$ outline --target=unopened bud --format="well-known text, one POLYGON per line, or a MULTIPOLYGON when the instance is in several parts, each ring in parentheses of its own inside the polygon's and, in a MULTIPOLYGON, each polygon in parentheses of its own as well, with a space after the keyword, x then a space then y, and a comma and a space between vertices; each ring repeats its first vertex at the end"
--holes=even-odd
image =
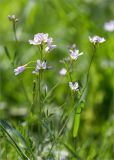
POLYGON ((13 22, 18 22, 18 20, 15 15, 8 15, 8 19, 13 22))

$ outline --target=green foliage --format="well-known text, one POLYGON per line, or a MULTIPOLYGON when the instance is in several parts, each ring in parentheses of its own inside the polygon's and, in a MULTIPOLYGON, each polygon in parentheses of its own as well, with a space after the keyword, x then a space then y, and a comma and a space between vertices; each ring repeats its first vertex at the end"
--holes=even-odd
POLYGON ((20 133, 9 125, 6 121, 2 120, 0 120, 0 126, 5 134, 7 135, 8 139, 13 146, 14 146, 22 158, 24 160, 29 160, 29 159, 25 153, 23 152, 24 148, 28 149, 29 151, 29 149, 24 138, 23 137, 20 133), (18 144, 20 143, 23 147, 22 146, 23 149, 20 148, 18 144))
POLYGON ((60 160, 62 156, 69 160, 81 159, 112 160, 114 156, 114 93, 114 32, 108 32, 104 30, 104 23, 114 18, 114 1, 112 0, 56 0, 18 0, 20 1, 12 0, 0 0, 0 13, 1 17, 0 32, 0 120, 0 150, 0 160, 11 159, 17 159, 33 159, 60 160), (39 59, 40 57, 38 47, 33 46, 28 43, 28 40, 33 38, 33 35, 40 32, 47 33, 52 37, 57 47, 50 55, 46 55, 48 62, 53 68, 43 73, 43 79, 41 82, 41 89, 42 93, 40 94, 41 103, 40 106, 36 98, 33 104, 33 94, 37 94, 37 90, 38 88, 36 75, 32 74, 33 69, 36 66, 31 63, 31 67, 24 72, 17 76, 14 75, 14 68, 25 64, 29 61, 39 59), (58 73, 63 66, 63 64, 59 61, 69 56, 69 46, 75 43, 78 49, 84 53, 73 65, 68 72, 72 74, 73 81, 79 83, 80 94, 76 94, 72 97, 69 86, 68 87, 69 80, 66 76, 62 76, 58 73), (93 47, 90 43, 88 37, 94 35, 98 35, 105 38, 106 42, 98 46, 92 63, 90 68, 88 82, 80 101, 81 93, 86 84, 86 80, 88 72, 88 68, 90 63, 93 51, 93 47), (13 29, 12 22, 8 20, 8 15, 12 15, 14 13, 19 20, 13 29), (33 82, 35 82, 36 87, 33 93, 33 82), (41 113, 39 107, 43 107, 42 112, 41 113), (83 100, 83 104, 79 102, 83 100))

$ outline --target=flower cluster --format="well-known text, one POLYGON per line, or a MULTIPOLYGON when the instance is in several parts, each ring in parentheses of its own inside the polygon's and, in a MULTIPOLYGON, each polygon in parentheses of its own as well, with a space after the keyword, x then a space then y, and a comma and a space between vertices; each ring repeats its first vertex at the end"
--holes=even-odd
POLYGON ((47 43, 48 39, 48 34, 40 33, 34 35, 34 39, 33 40, 29 40, 29 43, 35 45, 39 45, 43 43, 47 43))
MULTIPOLYGON (((53 38, 48 36, 47 32, 46 34, 42 33, 39 33, 34 35, 34 39, 33 40, 29 40, 29 43, 33 45, 41 45, 42 47, 46 46, 45 48, 45 52, 49 52, 55 48, 56 48, 56 45, 51 44, 53 43, 53 38)), ((36 68, 35 69, 32 73, 37 74, 39 71, 40 70, 50 69, 52 67, 48 66, 50 67, 47 67, 47 61, 45 60, 37 60, 36 64, 36 68)), ((15 75, 17 75, 24 71, 26 68, 33 68, 31 67, 27 67, 31 62, 27 63, 26 65, 20 66, 15 69, 14 70, 15 75)), ((13 19, 14 18, 16 17, 14 15, 13 17, 9 17, 13 19)))
POLYGON ((83 55, 83 52, 79 52, 79 51, 74 43, 69 49, 69 57, 62 59, 64 60, 59 61, 65 65, 65 68, 62 68, 59 72, 60 75, 65 76, 63 75, 68 75, 69 81, 70 81, 69 84, 70 89, 75 92, 79 90, 78 82, 74 82, 73 84, 72 79, 72 69, 73 61, 76 61, 77 60, 79 56, 83 55))
POLYGON ((89 35, 89 41, 95 45, 98 44, 102 43, 106 41, 105 38, 100 37, 96 35, 97 36, 90 37, 89 35))
POLYGON ((53 38, 48 36, 47 32, 46 34, 42 33, 39 33, 34 35, 34 39, 33 40, 29 40, 29 43, 33 45, 42 45, 46 44, 47 45, 45 49, 45 52, 49 52, 55 48, 56 48, 56 45, 51 44, 53 43, 53 38))
MULTIPOLYGON (((77 50, 76 45, 73 45, 72 48, 69 49, 69 57, 63 59, 61 62, 65 64, 65 68, 62 68, 59 72, 60 75, 64 75, 69 74, 70 80, 69 85, 70 89, 74 91, 78 91, 79 89, 79 87, 78 82, 74 82, 74 83, 72 82, 71 73, 69 66, 71 67, 72 66, 72 62, 77 60, 79 56, 83 55, 83 52, 80 53, 78 49, 77 50)), ((29 40, 29 43, 33 45, 39 45, 43 46, 40 48, 42 49, 42 47, 46 47, 45 48, 45 52, 49 52, 55 48, 57 46, 52 44, 53 42, 53 38, 48 36, 47 32, 46 34, 42 33, 39 33, 34 35, 34 39, 33 40, 29 40)), ((42 60, 37 60, 35 70, 31 73, 36 74, 38 74, 40 70, 44 70, 50 68, 48 67, 47 66, 47 62, 44 58, 43 60, 41 59, 42 60)), ((92 36, 94 37, 89 37, 89 41, 95 45, 101 43, 105 42, 106 41, 105 38, 104 38, 97 36, 92 36)), ((27 65, 31 63, 30 62, 27 64, 22 66, 20 66, 15 69, 14 70, 15 75, 17 75, 24 71, 27 67, 27 65)), ((14 16, 13 18, 15 18, 14 16)))

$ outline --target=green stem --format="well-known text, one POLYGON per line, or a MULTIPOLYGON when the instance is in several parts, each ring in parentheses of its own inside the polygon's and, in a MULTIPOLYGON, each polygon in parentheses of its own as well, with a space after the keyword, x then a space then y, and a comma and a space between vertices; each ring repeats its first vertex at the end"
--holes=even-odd
POLYGON ((36 63, 36 61, 31 61, 26 64, 24 65, 28 65, 32 63, 36 63))
POLYGON ((43 45, 41 44, 39 48, 41 61, 43 60, 43 45))
POLYGON ((66 62, 64 63, 68 73, 69 82, 70 80, 72 83, 72 78, 71 74, 69 70, 68 64, 66 62))
POLYGON ((88 84, 90 71, 91 66, 96 52, 96 46, 94 44, 94 48, 93 52, 89 65, 87 73, 87 77, 86 81, 85 86, 82 91, 80 99, 80 101, 86 88, 88 84))
POLYGON ((37 95, 36 84, 36 80, 33 80, 33 84, 32 97, 32 102, 31 106, 29 110, 29 114, 31 112, 33 112, 35 104, 36 101, 37 103, 36 99, 37 95))
POLYGON ((16 43, 18 41, 16 33, 16 24, 17 23, 13 22, 13 30, 16 43))
MULTIPOLYGON (((53 148, 57 141, 57 140, 66 126, 70 116, 74 111, 76 108, 76 104, 75 104, 70 113, 69 114, 69 115, 65 122, 63 126, 59 132, 57 137, 55 139, 53 143, 49 152, 48 157, 51 153, 53 148)), ((81 99, 82 96, 85 90, 88 83, 90 69, 93 61, 96 50, 96 48, 94 45, 94 52, 93 52, 91 60, 88 68, 87 77, 86 84, 82 92, 80 99, 81 99)), ((66 68, 68 69, 68 73, 71 81, 72 81, 71 74, 69 73, 69 69, 67 64, 65 63, 66 68)), ((74 104, 74 97, 73 99, 74 96, 71 92, 72 96, 72 99, 73 97, 72 101, 74 104)))
POLYGON ((40 114, 41 112, 41 71, 39 71, 38 84, 38 92, 39 104, 40 114))
POLYGON ((71 102, 73 108, 74 105, 74 90, 71 90, 71 102))

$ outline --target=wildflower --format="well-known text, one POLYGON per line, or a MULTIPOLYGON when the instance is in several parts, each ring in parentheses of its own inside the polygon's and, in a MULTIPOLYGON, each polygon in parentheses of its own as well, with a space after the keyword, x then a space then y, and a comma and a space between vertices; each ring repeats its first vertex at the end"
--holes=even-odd
POLYGON ((32 72, 35 73, 35 74, 39 72, 39 70, 45 70, 46 68, 46 66, 47 62, 45 61, 41 62, 40 60, 37 60, 35 71, 32 72))
POLYGON ((41 33, 36 34, 34 35, 34 39, 33 40, 29 40, 29 43, 35 45, 41 45, 43 43, 47 43, 48 39, 48 34, 46 33, 47 34, 41 33))
POLYGON ((15 15, 8 15, 8 19, 13 22, 18 22, 18 20, 15 15))
POLYGON ((106 41, 105 38, 99 37, 100 36, 96 36, 90 37, 89 35, 89 41, 95 45, 101 43, 105 42, 106 41))
POLYGON ((80 90, 79 89, 78 90, 79 86, 77 82, 72 83, 74 82, 69 82, 69 88, 70 86, 71 90, 76 91, 80 90))
POLYGON ((75 50, 77 49, 73 50, 70 50, 70 56, 71 60, 77 60, 79 56, 80 56, 84 53, 83 52, 79 53, 79 50, 75 50))
POLYGON ((114 20, 110 20, 112 21, 107 22, 104 24, 104 28, 105 30, 110 32, 114 31, 114 20))
POLYGON ((46 52, 49 52, 55 48, 56 48, 56 45, 52 45, 53 39, 51 38, 49 38, 47 42, 47 47, 45 49, 46 52))
POLYGON ((24 66, 20 66, 15 69, 14 70, 15 75, 17 75, 24 71, 25 69, 25 64, 24 66))
POLYGON ((59 72, 59 74, 63 76, 66 75, 67 71, 65 68, 62 68, 59 72))

